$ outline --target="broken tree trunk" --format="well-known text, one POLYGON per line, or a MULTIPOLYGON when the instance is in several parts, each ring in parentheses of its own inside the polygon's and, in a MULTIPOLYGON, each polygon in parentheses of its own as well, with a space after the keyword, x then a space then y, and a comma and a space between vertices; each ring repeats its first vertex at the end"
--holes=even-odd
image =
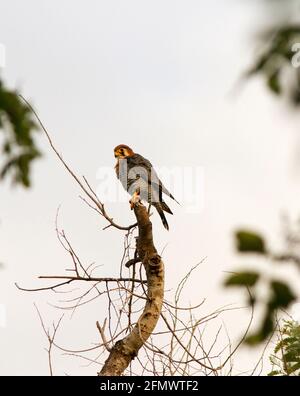
POLYGON ((148 212, 144 205, 138 199, 136 202, 132 202, 135 215, 137 219, 139 233, 137 241, 137 247, 138 257, 142 262, 146 271, 147 285, 147 300, 143 311, 131 333, 121 340, 117 341, 112 348, 108 357, 102 369, 98 374, 100 376, 121 376, 132 360, 136 357, 140 349, 151 335, 159 319, 163 301, 164 291, 164 264, 157 252, 153 242, 152 225, 150 221, 148 212))

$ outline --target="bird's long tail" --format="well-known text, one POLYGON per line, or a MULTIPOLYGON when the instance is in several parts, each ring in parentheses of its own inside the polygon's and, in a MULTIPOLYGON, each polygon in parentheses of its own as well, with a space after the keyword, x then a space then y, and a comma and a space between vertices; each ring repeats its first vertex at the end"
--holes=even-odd
POLYGON ((174 197, 170 192, 169 194, 170 198, 174 200, 176 203, 180 205, 180 204, 174 197))
MULTIPOLYGON (((169 226, 165 216, 164 214, 164 210, 165 210, 163 206, 164 202, 163 203, 159 202, 161 203, 153 203, 153 207, 154 205, 161 219, 164 226, 167 230, 169 230, 169 226)), ((172 213, 166 204, 165 204, 169 211, 168 213, 172 213)))
POLYGON ((162 201, 161 203, 160 201, 161 207, 163 210, 164 211, 168 213, 173 215, 173 213, 166 203, 167 202, 162 201))

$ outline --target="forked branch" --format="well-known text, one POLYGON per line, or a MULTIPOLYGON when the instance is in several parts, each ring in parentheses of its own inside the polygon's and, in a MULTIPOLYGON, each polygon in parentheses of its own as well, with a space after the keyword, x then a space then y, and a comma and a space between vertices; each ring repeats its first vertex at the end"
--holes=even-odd
POLYGON ((115 343, 102 369, 98 374, 101 376, 120 376, 136 356, 151 335, 159 319, 162 307, 164 294, 164 266, 163 262, 158 254, 153 242, 152 225, 150 221, 148 212, 144 205, 139 201, 135 201, 133 205, 134 212, 137 219, 138 226, 137 253, 145 269, 147 281, 147 297, 145 307, 136 324, 132 330, 127 336, 115 343))

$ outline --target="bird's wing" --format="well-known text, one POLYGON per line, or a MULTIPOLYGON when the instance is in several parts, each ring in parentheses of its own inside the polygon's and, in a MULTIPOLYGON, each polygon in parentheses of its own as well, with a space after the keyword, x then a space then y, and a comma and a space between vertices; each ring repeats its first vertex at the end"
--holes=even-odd
POLYGON ((179 204, 179 203, 168 190, 163 184, 159 178, 154 168, 149 160, 138 154, 135 154, 135 159, 134 161, 136 166, 140 166, 145 168, 147 169, 147 173, 143 173, 139 176, 141 177, 151 185, 151 187, 152 191, 156 193, 154 194, 159 194, 159 201, 162 201, 162 193, 163 193, 167 195, 179 204))
POLYGON ((173 196, 164 185, 160 179, 159 178, 154 168, 152 168, 151 174, 151 178, 152 188, 153 188, 157 189, 171 198, 177 202, 175 198, 173 196))

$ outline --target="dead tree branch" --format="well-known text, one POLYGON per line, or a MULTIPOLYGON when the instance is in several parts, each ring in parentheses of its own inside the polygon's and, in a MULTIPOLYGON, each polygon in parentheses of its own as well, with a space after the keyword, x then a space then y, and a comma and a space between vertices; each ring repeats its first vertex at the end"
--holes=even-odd
POLYGON ((50 146, 60 161, 68 172, 77 183, 88 198, 93 204, 93 205, 84 200, 88 205, 94 209, 103 217, 110 223, 107 228, 112 226, 120 230, 127 231, 137 226, 137 224, 133 224, 129 226, 121 226, 114 222, 114 219, 110 217, 106 211, 104 204, 100 201, 96 193, 94 192, 85 176, 83 176, 83 181, 81 181, 77 175, 73 171, 63 158, 55 146, 51 138, 49 133, 43 123, 39 116, 35 110, 27 100, 21 95, 19 95, 21 98, 27 105, 35 116, 46 136, 50 146))
POLYGON ((53 329, 51 334, 50 329, 46 329, 43 319, 41 315, 37 306, 35 304, 35 307, 39 317, 41 325, 46 336, 49 344, 48 349, 46 349, 48 356, 48 362, 50 374, 50 376, 53 376, 52 354, 52 348, 55 344, 54 339, 55 341, 56 334, 63 318, 63 314, 57 323, 53 323, 53 329))
POLYGON ((108 358, 99 374, 101 376, 117 376, 121 375, 131 362, 137 355, 139 351, 145 344, 152 333, 159 319, 163 303, 164 289, 164 265, 161 258, 158 254, 153 242, 152 227, 147 209, 138 201, 134 203, 134 210, 137 220, 139 232, 137 242, 137 247, 138 257, 142 262, 146 272, 147 282, 147 300, 143 312, 131 332, 124 338, 115 343, 108 358))

